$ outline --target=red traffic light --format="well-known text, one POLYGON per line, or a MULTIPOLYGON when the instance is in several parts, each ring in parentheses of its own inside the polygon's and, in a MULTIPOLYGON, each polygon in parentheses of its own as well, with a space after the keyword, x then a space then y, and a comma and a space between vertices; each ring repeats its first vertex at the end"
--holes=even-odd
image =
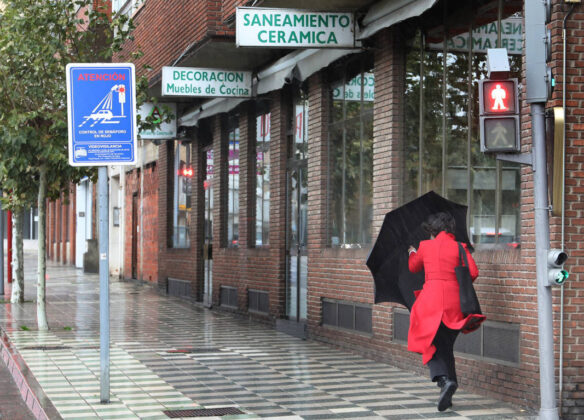
POLYGON ((517 95, 517 87, 516 80, 512 79, 507 80, 486 80, 482 81, 481 90, 481 114, 485 115, 502 114, 515 114, 518 112, 517 95))
POLYGON ((184 167, 181 172, 180 175, 182 175, 184 177, 192 177, 194 172, 192 167, 184 167))

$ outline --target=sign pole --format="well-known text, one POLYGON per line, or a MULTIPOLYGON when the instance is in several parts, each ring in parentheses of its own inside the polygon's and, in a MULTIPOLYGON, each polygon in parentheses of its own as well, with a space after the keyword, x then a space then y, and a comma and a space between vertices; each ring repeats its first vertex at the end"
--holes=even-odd
POLYGON ((133 63, 68 63, 66 70, 69 141, 69 164, 73 166, 98 166, 99 264, 100 299, 100 402, 110 403, 110 319, 109 296, 109 194, 107 165, 136 165, 136 124, 135 69, 133 63))
POLYGON ((99 228, 99 269, 100 291, 100 399, 102 403, 108 403, 110 398, 110 350, 109 297, 109 215, 108 178, 106 165, 98 167, 98 194, 99 228))

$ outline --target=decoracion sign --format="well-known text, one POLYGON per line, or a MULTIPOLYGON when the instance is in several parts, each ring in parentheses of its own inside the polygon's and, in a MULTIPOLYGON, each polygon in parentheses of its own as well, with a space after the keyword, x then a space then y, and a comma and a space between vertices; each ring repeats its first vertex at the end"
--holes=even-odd
POLYGON ((66 66, 66 75, 69 137, 69 164, 74 166, 132 165, 136 163, 136 130, 135 69, 132 63, 71 63, 66 66))
POLYGON ((199 68, 175 67, 162 67, 162 96, 185 96, 208 97, 252 97, 252 73, 247 71, 199 68))
POLYGON ((333 99, 337 100, 356 101, 373 102, 374 100, 375 81, 373 73, 364 73, 363 77, 359 74, 352 79, 345 85, 343 90, 343 85, 339 85, 333 88, 333 99), (361 84, 363 84, 363 99, 362 96, 361 84))
POLYGON ((350 13, 324 12, 315 12, 303 10, 275 9, 263 8, 238 7, 236 11, 236 46, 271 47, 283 47, 298 48, 302 47, 317 48, 353 48, 355 43, 354 26, 354 15, 350 13))
POLYGON ((154 104, 146 101, 139 109, 138 112, 143 121, 149 116, 153 117, 155 122, 160 123, 160 126, 154 130, 140 130, 140 136, 144 139, 170 139, 175 138, 177 134, 176 109, 176 103, 170 103, 154 104), (169 110, 173 116, 170 122, 162 121, 163 107, 169 110))
MULTIPOLYGON (((501 48, 506 48, 509 55, 521 55, 523 52, 523 41, 522 36, 523 30, 522 23, 522 19, 517 17, 511 17, 501 21, 502 34, 501 35, 501 48)), ((498 28, 497 22, 492 22, 476 28, 472 30, 472 51, 479 53, 486 53, 488 48, 497 48, 498 28)), ((447 47, 448 51, 469 52, 469 33, 456 35, 447 40, 447 47)), ((438 50, 443 50, 443 43, 433 43, 428 45, 429 49, 438 50)))

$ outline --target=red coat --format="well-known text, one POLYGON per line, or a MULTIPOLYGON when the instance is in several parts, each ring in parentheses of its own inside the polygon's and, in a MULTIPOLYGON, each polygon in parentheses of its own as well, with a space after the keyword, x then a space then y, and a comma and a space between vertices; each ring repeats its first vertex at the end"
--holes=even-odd
MULTIPOLYGON (((431 359, 436 350, 432 342, 442 321, 449 329, 460 330, 470 323, 482 322, 486 318, 482 315, 470 315, 466 317, 462 314, 460 307, 459 288, 454 269, 460 262, 458 244, 452 234, 441 232, 432 240, 426 240, 421 242, 417 251, 410 254, 409 259, 409 268, 411 272, 425 271, 425 282, 422 290, 415 292, 416 298, 410 314, 410 324, 408 336, 408 350, 422 354, 424 365, 431 359)), ((479 273, 475 262, 464 243, 463 245, 466 251, 469 268, 473 281, 477 278, 479 273)))

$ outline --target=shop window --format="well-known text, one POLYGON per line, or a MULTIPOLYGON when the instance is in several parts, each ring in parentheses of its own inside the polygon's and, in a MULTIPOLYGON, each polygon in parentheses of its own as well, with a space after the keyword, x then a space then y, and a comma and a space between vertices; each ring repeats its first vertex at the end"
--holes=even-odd
MULTIPOLYGON (((480 152, 478 92, 478 81, 487 77, 486 66, 486 49, 498 46, 498 27, 502 28, 501 45, 508 48, 512 77, 521 78, 522 16, 510 13, 508 7, 499 26, 497 19, 498 13, 496 3, 489 9, 485 9, 478 24, 470 24, 463 28, 448 23, 444 26, 421 28, 408 44, 406 57, 405 94, 404 203, 432 190, 469 208, 469 232, 471 239, 479 248, 492 246, 518 247, 520 239, 520 164, 495 160, 495 156, 480 152)), ((442 3, 449 15, 454 3, 446 1, 442 3)))
POLYGON ((269 242, 269 221, 270 199, 270 122, 271 113, 261 113, 256 119, 256 202, 255 210, 256 230, 256 235, 255 246, 267 245, 269 242))
POLYGON ((171 166, 173 179, 172 186, 172 216, 170 220, 172 232, 171 247, 176 248, 190 248, 190 242, 189 234, 191 217, 191 203, 193 168, 191 160, 191 142, 177 141, 173 145, 173 165, 171 166))
POLYGON ((372 202, 373 107, 375 83, 374 74, 369 60, 358 60, 347 64, 340 73, 341 78, 332 84, 331 95, 331 106, 329 130, 329 142, 330 172, 329 178, 331 243, 332 247, 359 248, 369 243, 371 239, 372 202))
POLYGON ((228 192, 227 227, 227 240, 228 246, 233 247, 238 246, 239 240, 239 127, 233 127, 237 120, 235 118, 228 133, 228 163, 227 167, 228 173, 228 192))
POLYGON ((112 0, 112 9, 113 13, 118 13, 122 15, 126 15, 129 18, 133 16, 143 5, 145 2, 145 0, 112 0))

